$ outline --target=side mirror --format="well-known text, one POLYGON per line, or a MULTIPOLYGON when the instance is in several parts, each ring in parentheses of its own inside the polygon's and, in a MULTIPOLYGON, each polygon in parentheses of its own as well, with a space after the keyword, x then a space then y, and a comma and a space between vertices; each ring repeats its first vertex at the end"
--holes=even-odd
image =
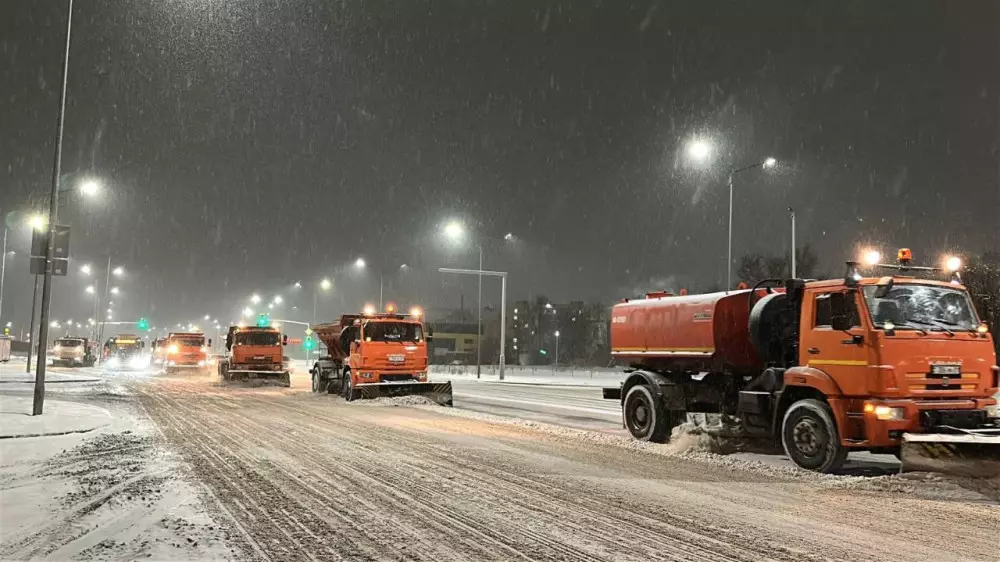
POLYGON ((831 315, 831 327, 835 330, 842 331, 846 331, 853 327, 852 314, 852 307, 855 307, 855 293, 853 292, 834 293, 830 295, 831 315))
POLYGON ((427 335, 426 333, 425 339, 428 343, 429 342, 433 341, 434 337, 434 332, 433 328, 428 328, 427 335))
POLYGON ((281 342, 283 346, 287 346, 288 342, 288 338, 287 334, 283 334, 285 335, 282 335, 282 339, 281 342))

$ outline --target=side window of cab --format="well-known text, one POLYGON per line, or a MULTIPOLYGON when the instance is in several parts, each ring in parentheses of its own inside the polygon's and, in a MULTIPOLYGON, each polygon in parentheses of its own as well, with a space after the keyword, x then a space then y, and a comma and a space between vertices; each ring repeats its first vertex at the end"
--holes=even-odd
POLYGON ((832 329, 840 322, 835 322, 835 318, 843 317, 844 324, 838 328, 843 329, 861 327, 860 315, 857 306, 857 294, 852 292, 839 292, 822 293, 814 295, 814 302, 813 329, 832 329))

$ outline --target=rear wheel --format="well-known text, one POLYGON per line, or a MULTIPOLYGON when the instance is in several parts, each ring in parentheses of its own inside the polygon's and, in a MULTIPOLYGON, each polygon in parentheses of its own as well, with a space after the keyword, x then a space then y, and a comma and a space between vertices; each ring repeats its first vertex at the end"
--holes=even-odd
POLYGON ((317 393, 323 392, 326 386, 325 381, 320 372, 318 372, 318 367, 316 371, 312 374, 312 392, 317 393))
POLYGON ((626 395, 623 404, 623 413, 625 424, 632 436, 640 441, 665 442, 669 437, 670 426, 668 418, 668 414, 659 400, 655 399, 649 387, 645 385, 636 385, 631 388, 626 395))
POLYGON ((225 381, 229 381, 231 377, 229 372, 228 363, 220 363, 219 370, 221 378, 225 381))
POLYGON ((849 450, 840 444, 840 440, 831 410, 827 404, 817 399, 805 399, 794 402, 784 415, 782 427, 782 442, 785 452, 794 463, 803 468, 824 473, 834 472, 842 466, 846 459, 849 450))
POLYGON ((279 379, 281 383, 282 383, 284 387, 290 387, 290 373, 288 372, 283 372, 279 379))

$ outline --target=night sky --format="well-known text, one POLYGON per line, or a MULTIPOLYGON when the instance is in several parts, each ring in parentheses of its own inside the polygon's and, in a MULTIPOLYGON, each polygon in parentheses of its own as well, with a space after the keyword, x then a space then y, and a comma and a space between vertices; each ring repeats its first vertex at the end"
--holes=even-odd
MULTIPOLYGON (((378 297, 378 269, 385 271, 387 298, 444 307, 471 306, 476 281, 447 278, 436 272, 438 266, 477 266, 476 243, 485 243, 485 266, 511 272, 511 299, 544 294, 558 303, 579 297, 604 303, 649 287, 705 287, 725 281, 727 171, 772 156, 780 161, 775 171, 753 170, 737 176, 733 252, 788 252, 787 206, 797 208, 800 243, 810 243, 832 275, 860 245, 913 248, 917 260, 936 261, 946 250, 975 255, 1000 246, 1000 3, 993 1, 818 2, 358 1, 77 0, 75 9, 62 170, 101 181, 107 191, 95 202, 68 193, 60 221, 73 226, 73 263, 114 261, 127 269, 118 318, 147 316, 160 325, 213 315, 229 320, 255 290, 266 298, 277 292, 311 312, 312 288, 323 275, 334 278, 336 296, 323 296, 324 317, 378 297), (445 243, 440 226, 452 216, 466 222, 470 237, 464 246, 445 243), (685 144, 697 137, 715 146, 709 165, 687 159, 685 144), (348 273, 358 255, 370 264, 367 274, 348 273), (306 285, 296 298, 288 287, 295 280, 306 285)), ((50 183, 66 14, 64 1, 37 0, 0 3, 0 210, 21 212, 44 207, 50 183)), ((27 229, 16 224, 9 242, 20 255, 9 259, 2 320, 26 325, 32 285, 26 270, 27 229)), ((54 318, 91 316, 85 280, 75 273, 55 281, 54 318)), ((486 301, 499 300, 490 282, 486 301)))

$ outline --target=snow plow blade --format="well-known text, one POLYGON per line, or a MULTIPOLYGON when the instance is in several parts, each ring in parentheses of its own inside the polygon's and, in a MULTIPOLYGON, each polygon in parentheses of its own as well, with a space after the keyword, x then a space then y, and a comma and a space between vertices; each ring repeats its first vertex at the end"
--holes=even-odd
POLYGON ((383 382, 385 383, 361 384, 355 386, 356 390, 362 399, 372 399, 382 397, 393 397, 398 396, 421 395, 426 397, 443 406, 452 406, 453 399, 451 382, 383 382))
POLYGON ((958 430, 954 433, 904 434, 900 455, 901 472, 926 471, 973 478, 993 478, 1000 474, 1000 430, 984 429, 986 430, 958 430))

